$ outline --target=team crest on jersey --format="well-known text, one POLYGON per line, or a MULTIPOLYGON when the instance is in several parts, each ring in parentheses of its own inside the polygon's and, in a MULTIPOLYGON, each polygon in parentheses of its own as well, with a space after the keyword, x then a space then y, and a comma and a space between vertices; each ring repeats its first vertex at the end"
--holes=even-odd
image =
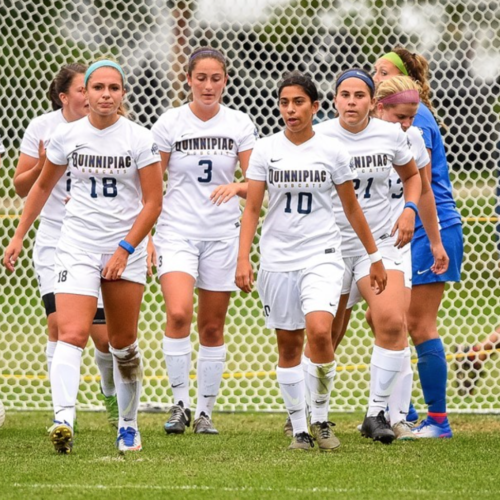
POLYGON ((155 143, 154 142, 151 148, 151 152, 153 156, 159 155, 159 148, 157 144, 155 143))

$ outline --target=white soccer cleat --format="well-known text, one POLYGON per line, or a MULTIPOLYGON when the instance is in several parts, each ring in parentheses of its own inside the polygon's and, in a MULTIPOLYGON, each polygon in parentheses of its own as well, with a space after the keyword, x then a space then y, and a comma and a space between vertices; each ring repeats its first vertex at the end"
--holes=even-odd
POLYGON ((132 451, 142 451, 142 446, 141 439, 139 431, 130 427, 125 428, 121 427, 118 432, 118 436, 116 441, 116 445, 120 453, 124 453, 132 451))
POLYGON ((53 445, 56 452, 60 454, 70 454, 72 450, 73 446, 73 429, 68 422, 54 421, 53 425, 48 429, 49 437, 53 445))

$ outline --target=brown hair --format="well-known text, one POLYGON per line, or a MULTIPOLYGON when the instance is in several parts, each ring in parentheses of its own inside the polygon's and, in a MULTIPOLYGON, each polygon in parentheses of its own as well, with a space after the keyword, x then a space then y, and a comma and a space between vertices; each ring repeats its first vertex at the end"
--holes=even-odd
POLYGON ((87 67, 83 64, 77 63, 74 63, 63 66, 50 85, 48 93, 49 100, 50 100, 54 111, 64 108, 59 96, 60 92, 67 94, 75 76, 79 74, 85 74, 87 67))
POLYGON ((192 73, 195 68, 196 64, 199 60, 204 59, 211 58, 216 60, 221 63, 225 76, 227 76, 227 63, 225 58, 223 54, 218 50, 214 48, 207 46, 203 46, 194 50, 190 56, 188 61, 187 72, 192 77, 192 73))

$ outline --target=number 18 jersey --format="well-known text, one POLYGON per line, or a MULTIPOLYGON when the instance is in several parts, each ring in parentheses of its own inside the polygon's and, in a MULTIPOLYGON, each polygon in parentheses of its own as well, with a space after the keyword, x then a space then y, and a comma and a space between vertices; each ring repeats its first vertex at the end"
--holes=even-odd
POLYGON ((333 209, 332 192, 335 188, 333 184, 340 184, 353 179, 355 175, 350 168, 350 157, 343 146, 337 141, 325 141, 318 133, 301 145, 294 145, 282 132, 258 141, 252 154, 246 178, 266 182, 269 195, 269 208, 263 226, 260 244, 261 256, 260 267, 266 271, 285 272, 300 270, 318 264, 340 259, 340 234, 333 209))
POLYGON ((126 236, 142 208, 142 194, 138 170, 160 161, 159 151, 150 131, 122 117, 111 126, 101 130, 94 127, 90 124, 88 116, 71 123, 60 125, 52 135, 47 152, 47 158, 56 165, 67 165, 71 172, 72 185, 71 198, 66 207, 60 241, 94 253, 113 253, 122 239, 126 236))
POLYGON ((202 121, 191 110, 188 103, 180 107, 171 109, 162 115, 151 130, 161 152, 170 153, 168 168, 168 181, 163 203, 163 209, 157 225, 157 231, 168 231, 188 239, 201 240, 219 240, 233 238, 239 236, 239 221, 240 215, 239 200, 237 196, 218 206, 211 201, 210 195, 217 186, 233 183, 238 159, 238 153, 253 149, 256 138, 256 129, 247 115, 221 105, 218 114, 207 121, 202 121))

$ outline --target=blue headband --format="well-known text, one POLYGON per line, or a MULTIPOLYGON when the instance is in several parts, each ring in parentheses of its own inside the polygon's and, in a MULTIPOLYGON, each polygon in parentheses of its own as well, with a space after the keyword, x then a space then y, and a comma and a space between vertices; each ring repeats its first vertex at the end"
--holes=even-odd
POLYGON ((98 69, 104 67, 110 67, 115 69, 121 74, 123 83, 125 83, 125 75, 120 65, 113 61, 107 60, 101 60, 92 64, 86 71, 84 79, 84 84, 86 88, 87 83, 92 73, 98 69))
POLYGON ((352 70, 348 70, 340 76, 336 83, 335 90, 337 93, 338 88, 343 81, 350 78, 357 78, 363 81, 372 91, 372 93, 375 93, 375 86, 373 81, 371 77, 365 73, 359 70, 355 69, 350 69, 352 70))

